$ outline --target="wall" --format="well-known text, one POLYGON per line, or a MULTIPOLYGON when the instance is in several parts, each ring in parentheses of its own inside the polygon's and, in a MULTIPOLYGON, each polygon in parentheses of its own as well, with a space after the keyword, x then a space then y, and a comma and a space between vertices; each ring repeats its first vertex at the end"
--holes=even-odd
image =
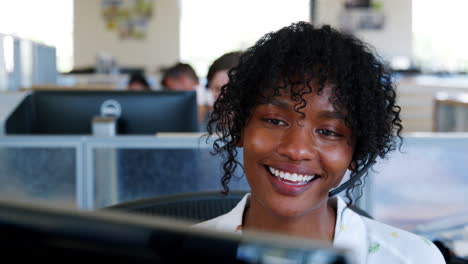
POLYGON ((179 58, 179 52, 180 10, 179 1, 175 0, 160 0, 154 1, 154 9, 153 16, 149 23, 147 37, 143 40, 120 40, 116 32, 107 30, 106 25, 101 15, 101 0, 78 0, 74 2, 74 68, 94 66, 95 62, 95 56, 100 52, 105 52, 115 57, 120 65, 132 67, 144 66, 149 73, 153 73, 160 67, 175 63, 179 58))
MULTIPOLYGON (((382 11, 385 15, 386 19, 385 25, 382 30, 361 30, 354 33, 363 40, 374 46, 379 54, 388 60, 394 57, 401 56, 412 57, 412 0, 379 0, 383 5, 382 11)), ((343 8, 343 0, 317 0, 316 6, 317 10, 316 15, 316 22, 319 24, 329 24, 338 28, 339 15, 343 8)))
MULTIPOLYGON (((386 19, 384 28, 381 30, 357 30, 354 34, 374 47, 379 55, 388 61, 395 57, 404 56, 408 58, 412 58, 412 0, 380 0, 379 2, 383 3, 382 11, 386 19)), ((401 116, 403 121, 404 132, 413 132, 432 131, 433 123, 433 94, 434 90, 429 90, 422 86, 405 80, 398 83, 398 103, 402 108, 401 116)), ((316 0, 316 23, 321 24, 327 24, 339 28, 339 16, 343 9, 344 0, 316 0)))

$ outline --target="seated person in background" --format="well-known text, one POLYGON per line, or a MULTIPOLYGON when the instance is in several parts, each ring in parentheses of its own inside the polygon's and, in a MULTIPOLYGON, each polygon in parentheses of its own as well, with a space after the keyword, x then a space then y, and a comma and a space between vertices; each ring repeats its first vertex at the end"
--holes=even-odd
POLYGON ((161 82, 161 84, 165 89, 175 91, 192 91, 196 90, 196 89, 199 84, 199 79, 193 68, 189 64, 181 63, 176 63, 176 64, 164 70, 163 71, 163 76, 161 82))
POLYGON ((354 37, 335 30, 328 26, 317 28, 308 23, 301 22, 268 34, 242 54, 239 64, 216 100, 208 127, 208 135, 214 137, 213 152, 226 158, 223 168, 224 174, 221 180, 225 193, 229 191, 228 184, 237 168, 243 168, 252 192, 245 196, 233 210, 226 214, 197 225, 201 227, 240 233, 255 230, 320 240, 334 247, 349 249, 356 263, 414 263, 437 264, 444 263, 441 253, 430 241, 411 233, 375 221, 357 214, 347 207, 354 202, 350 193, 362 183, 360 179, 349 186, 340 184, 348 169, 351 179, 360 177, 378 157, 383 158, 401 145, 401 130, 400 108, 396 103, 396 91, 389 71, 364 43, 354 37), (346 190, 347 203, 334 192, 339 185, 346 190), (243 166, 236 160, 238 147, 243 149, 243 166))
POLYGON ((142 74, 138 73, 135 73, 130 76, 130 78, 127 88, 131 91, 149 91, 152 89, 151 88, 148 82, 144 76, 142 74))
POLYGON ((223 55, 214 61, 209 68, 207 76, 207 84, 206 86, 211 92, 215 101, 217 99, 223 86, 228 83, 229 80, 228 71, 232 68, 238 65, 241 52, 231 52, 223 55))
POLYGON ((215 60, 210 66, 208 70, 207 77, 207 82, 206 87, 209 92, 207 95, 207 102, 205 106, 200 109, 202 118, 200 121, 200 127, 205 129, 210 115, 212 111, 212 107, 214 102, 218 97, 223 86, 228 83, 229 79, 228 72, 233 68, 239 63, 241 52, 230 52, 223 55, 215 60))
POLYGON ((180 62, 162 71, 163 75, 161 80, 161 84, 163 88, 173 91, 196 91, 197 95, 198 113, 198 120, 202 121, 205 111, 205 106, 207 103, 207 96, 204 88, 199 85, 199 79, 195 71, 189 64, 181 63, 180 62))

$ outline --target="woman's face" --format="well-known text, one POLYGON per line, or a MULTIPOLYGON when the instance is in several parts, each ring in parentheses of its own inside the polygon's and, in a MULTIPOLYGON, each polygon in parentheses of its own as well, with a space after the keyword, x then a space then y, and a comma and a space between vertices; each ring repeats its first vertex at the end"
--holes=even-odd
POLYGON ((344 113, 336 112, 329 100, 332 90, 327 86, 319 96, 314 92, 303 97, 307 102, 307 106, 300 110, 305 113, 305 118, 301 119, 301 115, 294 111, 295 102, 291 100, 289 94, 284 94, 254 108, 251 116, 243 130, 239 144, 243 148, 245 172, 252 191, 251 203, 256 203, 276 215, 289 217, 302 216, 325 204, 328 199, 328 191, 339 184, 351 162, 354 148, 354 142, 352 132, 344 123, 344 113))

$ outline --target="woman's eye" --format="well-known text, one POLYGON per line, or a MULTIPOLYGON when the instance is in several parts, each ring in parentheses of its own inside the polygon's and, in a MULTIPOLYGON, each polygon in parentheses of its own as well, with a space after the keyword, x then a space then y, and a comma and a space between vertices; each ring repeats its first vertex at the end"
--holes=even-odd
POLYGON ((283 121, 276 119, 265 119, 266 122, 271 124, 274 125, 285 125, 287 124, 283 121))
POLYGON ((318 132, 319 133, 326 136, 342 136, 330 130, 326 129, 319 129, 318 132))

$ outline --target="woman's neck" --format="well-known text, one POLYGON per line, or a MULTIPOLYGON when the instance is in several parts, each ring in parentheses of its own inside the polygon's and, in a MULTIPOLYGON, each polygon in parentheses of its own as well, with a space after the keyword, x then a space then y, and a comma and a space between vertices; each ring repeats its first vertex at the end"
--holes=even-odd
POLYGON ((256 202, 251 200, 244 213, 243 230, 254 230, 275 233, 312 239, 317 240, 321 240, 332 245, 335 230, 336 216, 336 209, 329 202, 325 202, 313 210, 303 215, 291 217, 286 217, 274 214, 256 202))

